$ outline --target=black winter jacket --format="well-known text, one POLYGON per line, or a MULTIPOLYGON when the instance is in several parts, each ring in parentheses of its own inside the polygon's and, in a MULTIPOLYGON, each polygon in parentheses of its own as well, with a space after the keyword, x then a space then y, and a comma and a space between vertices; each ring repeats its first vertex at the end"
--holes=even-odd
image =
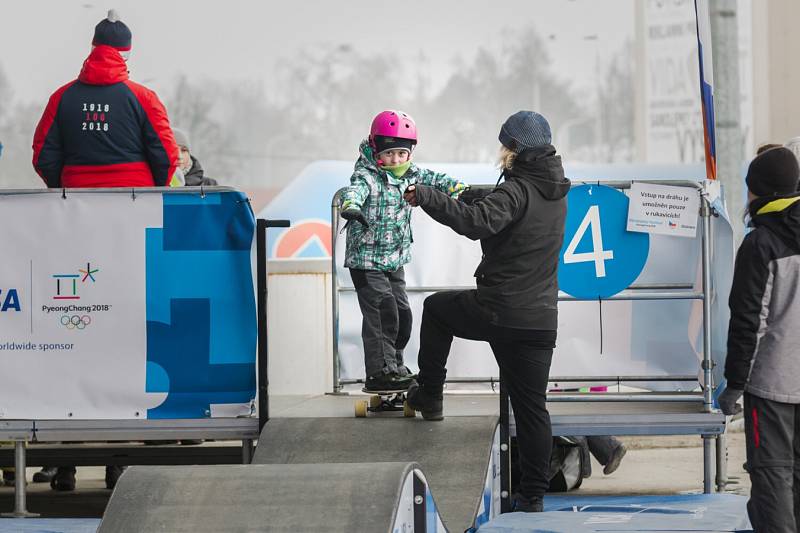
POLYGON ((417 185, 417 201, 428 215, 462 235, 481 242, 483 258, 475 272, 478 301, 492 312, 494 325, 515 328, 545 330, 557 330, 557 272, 567 207, 566 197, 571 183, 564 175, 560 156, 555 156, 555 149, 550 146, 545 149, 524 152, 517 157, 512 169, 505 171, 505 181, 488 194, 469 205, 427 186, 417 185))
POLYGON ((195 157, 190 155, 192 161, 192 165, 188 172, 185 175, 185 186, 214 186, 218 184, 216 180, 211 178, 205 177, 203 168, 200 162, 195 157))
POLYGON ((733 280, 729 301, 731 315, 729 327, 725 376, 730 387, 747 390, 750 394, 777 402, 799 404, 800 398, 800 300, 800 193, 784 197, 759 198, 750 207, 754 229, 744 239, 737 253, 733 280))

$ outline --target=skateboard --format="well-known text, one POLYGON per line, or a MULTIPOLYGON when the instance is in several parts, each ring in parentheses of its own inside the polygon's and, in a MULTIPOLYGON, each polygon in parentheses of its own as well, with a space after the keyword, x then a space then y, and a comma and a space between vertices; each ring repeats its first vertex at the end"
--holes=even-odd
POLYGON ((355 416, 359 418, 367 417, 369 413, 402 412, 404 417, 415 417, 417 412, 406 404, 406 390, 384 391, 375 391, 362 388, 362 392, 366 393, 371 395, 368 400, 357 400, 355 404, 355 416))

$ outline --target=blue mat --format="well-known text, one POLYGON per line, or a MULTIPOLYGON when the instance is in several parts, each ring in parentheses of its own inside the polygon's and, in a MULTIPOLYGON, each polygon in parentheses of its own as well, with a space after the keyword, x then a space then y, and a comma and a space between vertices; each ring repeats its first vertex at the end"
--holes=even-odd
MULTIPOLYGON (((751 532, 745 509, 747 497, 723 494, 705 495, 586 497, 566 495, 549 495, 545 497, 545 513, 536 514, 514 513, 505 514, 479 528, 479 533, 518 533, 539 532, 546 533, 655 532, 677 531, 689 533, 740 533, 751 532)), ((0 533, 95 533, 100 523, 100 519, 0 519, 0 533)))
POLYGON ((633 532, 661 532, 674 531, 698 533, 703 532, 713 533, 752 532, 746 512, 747 497, 725 494, 699 494, 699 495, 594 497, 590 496, 550 495, 545 496, 545 512, 536 514, 516 513, 505 514, 479 527, 479 533, 516 533, 531 532, 554 533, 633 532))
POLYGON ((96 533, 100 523, 100 519, 21 519, 0 518, 0 533, 96 533))

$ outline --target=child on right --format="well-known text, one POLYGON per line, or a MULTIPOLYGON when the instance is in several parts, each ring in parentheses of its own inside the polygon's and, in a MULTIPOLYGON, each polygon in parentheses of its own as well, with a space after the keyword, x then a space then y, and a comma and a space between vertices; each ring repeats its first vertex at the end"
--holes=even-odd
POLYGON ((753 530, 761 532, 796 532, 800 521, 800 508, 797 504, 800 487, 800 360, 800 297, 800 194, 797 190, 800 172, 796 156, 787 147, 765 149, 750 163, 746 178, 750 219, 754 229, 746 235, 737 253, 729 302, 730 318, 725 368, 726 388, 717 400, 721 409, 727 416, 736 413, 736 403, 743 394, 747 461, 751 484, 751 493, 747 508, 753 530))
POLYGON ((411 259, 411 206, 403 200, 403 193, 410 185, 418 183, 429 185, 455 197, 466 189, 466 185, 447 175, 419 167, 411 161, 417 138, 416 122, 407 114, 396 110, 385 110, 373 118, 369 137, 361 143, 350 186, 343 197, 341 217, 348 219, 345 264, 350 270, 362 315, 362 336, 366 370, 365 387, 366 391, 405 391, 415 380, 403 359, 403 351, 411 335, 412 315, 406 292, 404 267, 411 259))

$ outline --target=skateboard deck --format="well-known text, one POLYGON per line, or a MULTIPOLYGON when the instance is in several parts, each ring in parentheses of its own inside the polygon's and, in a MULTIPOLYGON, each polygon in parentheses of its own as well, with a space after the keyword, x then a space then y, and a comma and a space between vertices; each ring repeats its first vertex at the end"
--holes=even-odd
POLYGON ((404 417, 414 417, 417 413, 405 404, 407 390, 381 391, 375 391, 362 388, 362 392, 372 395, 368 400, 357 400, 355 404, 355 417, 366 417, 369 413, 376 414, 391 412, 402 412, 404 417))

